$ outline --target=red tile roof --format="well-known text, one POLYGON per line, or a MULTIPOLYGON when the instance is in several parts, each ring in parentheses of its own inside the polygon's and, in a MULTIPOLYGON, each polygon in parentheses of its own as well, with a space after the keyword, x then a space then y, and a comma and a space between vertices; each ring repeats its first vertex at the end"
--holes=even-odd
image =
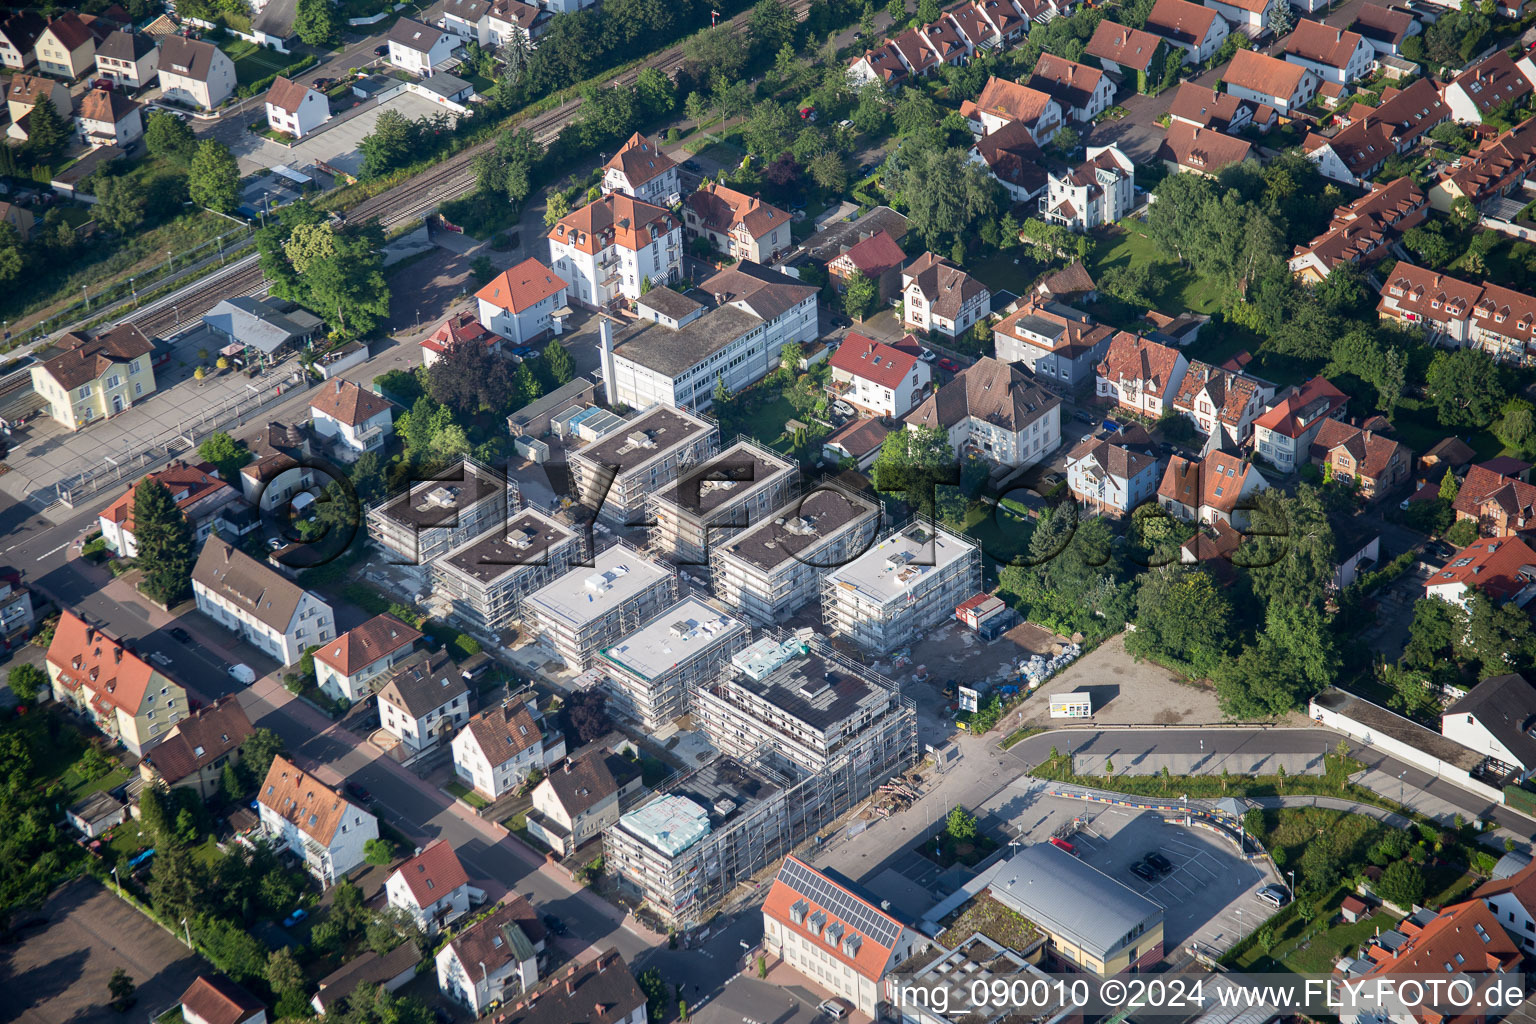
POLYGON ((1329 228, 1306 245, 1296 247, 1293 257, 1313 255, 1330 270, 1344 262, 1354 263, 1374 257, 1398 234, 1421 221, 1428 206, 1428 199, 1411 178, 1405 176, 1385 185, 1374 186, 1368 194, 1335 209, 1329 228))
POLYGON ((46 655, 46 661, 57 670, 59 685, 72 692, 84 690, 90 693, 90 702, 99 709, 110 707, 120 709, 131 716, 137 716, 152 681, 158 678, 161 684, 170 682, 113 637, 90 625, 71 611, 65 610, 61 615, 46 655))
POLYGON ((1029 87, 1045 92, 1050 95, 1066 108, 1088 108, 1106 74, 1102 69, 1071 61, 1043 51, 1034 68, 1028 83, 1029 87))
MULTIPOLYGON (((613 192, 568 214, 557 223, 547 236, 552 240, 571 247, 588 255, 594 255, 611 246, 617 246, 634 252, 678 228, 678 223, 668 210, 613 192)), ((541 285, 552 292, 550 281, 541 285)), ((515 270, 525 268, 528 262, 538 262, 531 259, 515 270)))
POLYGON ((763 904, 763 914, 778 922, 780 927, 814 944, 823 957, 850 968, 863 977, 878 983, 889 966, 903 928, 899 921, 822 872, 795 857, 786 858, 763 904), (841 900, 850 901, 862 910, 861 916, 879 923, 886 935, 894 933, 898 940, 883 944, 839 916, 835 910, 816 899, 822 885, 836 892, 841 900), (839 941, 832 943, 826 940, 827 930, 836 921, 845 929, 839 941), (855 952, 848 952, 846 938, 851 935, 859 938, 855 952), (821 884, 807 885, 800 881, 808 876, 821 884), (813 931, 810 926, 819 915, 821 928, 813 931))
POLYGON ((1481 519, 1483 507, 1490 503, 1497 504, 1510 520, 1536 521, 1536 486, 1491 470, 1485 465, 1476 465, 1469 468, 1452 506, 1457 512, 1481 519))
POLYGON ((206 1024, 238 1024, 265 1010, 265 1006, 237 984, 221 976, 199 976, 180 998, 181 1005, 206 1024))
POLYGON ((699 217, 705 229, 724 234, 741 227, 754 239, 760 239, 779 227, 789 224, 790 218, 788 213, 751 195, 745 194, 715 182, 706 181, 687 198, 686 204, 699 217))
POLYGON ((1196 360, 1191 362, 1173 401, 1174 407, 1181 410, 1193 410, 1195 401, 1203 391, 1207 393, 1215 410, 1219 421, 1233 427, 1240 425, 1244 411, 1261 385, 1258 381, 1239 372, 1218 367, 1196 360))
MULTIPOLYGON (((1500 925, 1494 911, 1478 898, 1447 907, 1389 956, 1369 971, 1366 976, 1402 975, 1419 977, 1432 976, 1484 975, 1515 970, 1521 961, 1521 954, 1516 944, 1500 925)), ((1440 1024, 1444 1021, 1482 1021, 1486 1016, 1474 1006, 1463 1012, 1452 1010, 1441 1013, 1427 1007, 1410 1011, 1422 1024, 1440 1024)))
POLYGON ((357 426, 390 409, 391 405, 389 401, 356 383, 338 378, 333 381, 323 382, 317 390, 318 394, 310 401, 310 409, 332 418, 347 426, 357 426))
MULTIPOLYGON (((216 477, 216 468, 206 463, 192 466, 180 461, 157 473, 150 474, 143 479, 158 481, 169 490, 178 507, 183 513, 193 505, 222 491, 234 491, 230 484, 216 477)), ((142 481, 135 481, 126 491, 100 513, 100 517, 117 524, 130 533, 134 532, 133 512, 137 488, 142 481)))
POLYGON ((165 739, 143 757, 168 785, 172 785, 236 750, 252 732, 252 726, 248 716, 232 694, 194 712, 175 724, 165 739))
POLYGON ((423 635, 394 616, 384 613, 376 616, 322 646, 314 652, 314 660, 327 665, 346 677, 350 676, 394 652, 408 648, 423 635))
POLYGON ((1425 582, 1426 588, 1460 583, 1468 587, 1476 587, 1493 600, 1502 601, 1513 597, 1536 579, 1536 553, 1520 537, 1481 539, 1454 553, 1445 565, 1425 582))
POLYGON ((1134 70, 1148 71, 1163 41, 1151 33, 1129 28, 1106 19, 1100 22, 1085 49, 1088 54, 1134 70))
POLYGON ((1171 456, 1158 489, 1158 494, 1192 509, 1209 507, 1229 514, 1235 510, 1249 473, 1256 472, 1249 464, 1236 456, 1221 452, 1215 452, 1203 460, 1191 460, 1177 455, 1171 456))
POLYGON ((323 846, 329 847, 351 806, 336 791, 300 769, 282 756, 274 758, 268 773, 258 791, 257 800, 280 817, 292 823, 303 833, 323 846))
POLYGON ((279 75, 274 80, 271 87, 265 97, 265 103, 289 113, 297 113, 311 89, 300 82, 279 75))
POLYGON ((850 331, 829 361, 831 367, 893 390, 900 386, 919 360, 916 350, 917 342, 909 334, 904 341, 910 341, 912 345, 898 348, 850 331))
POLYGON ((1324 378, 1319 376, 1311 379, 1255 420, 1255 427, 1261 427, 1294 439, 1298 437, 1320 418, 1332 417, 1346 406, 1348 397, 1324 378))
POLYGON ((529 309, 567 287, 568 283, 534 257, 529 258, 495 277, 476 293, 476 297, 498 308, 516 313, 529 309))
POLYGON ((1503 104, 1516 102, 1532 93, 1533 85, 1506 50, 1500 49, 1482 61, 1465 70, 1450 83, 1446 88, 1459 88, 1477 109, 1480 115, 1486 115, 1503 104))
POLYGON ((1222 78, 1228 87, 1235 85, 1265 96, 1287 103, 1295 96, 1305 77, 1313 73, 1301 66, 1257 51, 1238 49, 1222 78))
POLYGON ((977 110, 1007 121, 1019 121, 1027 125, 1037 121, 1047 110, 1053 99, 1048 93, 994 76, 989 79, 974 105, 977 110))
POLYGON ((866 277, 877 279, 888 270, 900 267, 905 261, 905 254, 887 231, 882 230, 857 242, 842 254, 866 277))
POLYGON ((421 347, 439 353, 446 354, 462 344, 473 342, 479 342, 489 347, 498 342, 499 338, 488 330, 473 313, 466 310, 451 316, 445 320, 431 336, 421 342, 421 347))
POLYGON ((1347 451, 1354 463, 1359 475, 1370 480, 1380 479, 1393 465, 1399 454, 1411 459, 1411 453, 1400 443, 1374 431, 1335 420, 1329 420, 1320 428, 1311 445, 1311 458, 1321 461, 1331 460, 1334 452, 1341 448, 1347 451))
POLYGON ((1398 262, 1383 284, 1381 309, 1389 302, 1394 303, 1398 315, 1406 313, 1418 318, 1441 322, 1468 317, 1482 296, 1483 287, 1404 262, 1398 262))
POLYGON ((1157 0, 1144 26, 1146 31, 1174 42, 1198 48, 1210 33, 1214 22, 1218 15, 1215 10, 1187 0, 1157 0))
POLYGON ((1097 369, 1098 375, 1116 383, 1123 381, 1138 381, 1145 388, 1162 395, 1168 386, 1181 354, 1178 350, 1145 338, 1122 332, 1113 339, 1104 359, 1097 369))
POLYGON ((513 700, 482 711, 471 718, 465 727, 478 744, 488 764, 495 768, 512 760, 519 754, 542 741, 542 733, 523 700, 513 700))
POLYGON ((1450 113, 1433 81, 1429 79, 1418 79, 1402 91, 1390 88, 1383 91, 1383 102, 1374 109, 1357 104, 1349 110, 1350 123, 1330 138, 1310 134, 1303 147, 1310 153, 1323 144, 1328 145, 1352 173, 1358 176, 1369 174, 1393 154, 1407 149, 1434 126, 1449 118, 1450 113))
POLYGON ((1248 141, 1224 134, 1211 128, 1198 127, 1184 121, 1174 121, 1169 127, 1157 154, 1160 159, 1201 173, 1213 175, 1225 167, 1242 162, 1250 157, 1253 147, 1248 141))
POLYGON ((675 162, 641 134, 636 131, 606 164, 604 168, 620 171, 632 187, 642 184, 676 166, 675 162))
POLYGON ((394 873, 403 877, 419 909, 428 907, 460 887, 468 884, 467 874, 450 844, 442 839, 436 839, 400 865, 394 873))
POLYGON ((1343 71, 1348 67, 1349 61, 1364 41, 1359 34, 1305 18, 1299 20, 1291 34, 1284 41, 1282 52, 1322 65, 1343 71))

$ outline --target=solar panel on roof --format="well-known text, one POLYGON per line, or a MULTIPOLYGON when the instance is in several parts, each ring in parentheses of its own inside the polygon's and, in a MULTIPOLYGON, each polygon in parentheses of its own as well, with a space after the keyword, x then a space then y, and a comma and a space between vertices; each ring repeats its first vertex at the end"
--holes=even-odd
POLYGON ((884 947, 894 947, 900 937, 900 926, 865 902, 795 860, 786 860, 778 877, 798 892, 804 895, 858 932, 884 947))

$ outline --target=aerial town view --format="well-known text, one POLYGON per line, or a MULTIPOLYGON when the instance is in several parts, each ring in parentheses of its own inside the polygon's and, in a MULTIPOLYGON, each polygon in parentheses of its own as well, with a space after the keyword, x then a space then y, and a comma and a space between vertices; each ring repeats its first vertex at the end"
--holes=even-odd
POLYGON ((1534 1024, 1536 935, 1536 3, 1492 0, 9 0, 0 19, 0 1023, 85 1024, 1534 1024))

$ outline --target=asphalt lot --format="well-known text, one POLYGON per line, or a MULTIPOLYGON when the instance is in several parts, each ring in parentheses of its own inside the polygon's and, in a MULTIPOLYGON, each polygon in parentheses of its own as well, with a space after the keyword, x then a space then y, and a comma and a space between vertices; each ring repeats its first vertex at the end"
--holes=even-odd
MULTIPOLYGON (((362 139, 371 133, 379 117, 387 110, 395 110, 411 121, 432 114, 451 111, 413 93, 403 93, 339 124, 330 125, 290 147, 285 147, 252 132, 244 131, 228 142, 237 158, 242 174, 248 174, 280 164, 301 168, 318 161, 354 175, 360 172, 363 157, 358 148, 362 139)), ((249 111, 242 120, 246 124, 254 117, 249 111)))

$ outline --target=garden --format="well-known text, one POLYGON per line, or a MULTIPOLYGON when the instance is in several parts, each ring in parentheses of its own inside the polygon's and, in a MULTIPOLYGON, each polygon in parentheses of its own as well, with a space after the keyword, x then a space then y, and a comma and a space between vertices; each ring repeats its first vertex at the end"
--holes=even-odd
POLYGON ((984 860, 998 849, 998 843, 992 836, 980 831, 976 817, 958 805, 951 810, 945 822, 919 844, 917 850, 923 856, 944 868, 960 864, 971 868, 984 860))

